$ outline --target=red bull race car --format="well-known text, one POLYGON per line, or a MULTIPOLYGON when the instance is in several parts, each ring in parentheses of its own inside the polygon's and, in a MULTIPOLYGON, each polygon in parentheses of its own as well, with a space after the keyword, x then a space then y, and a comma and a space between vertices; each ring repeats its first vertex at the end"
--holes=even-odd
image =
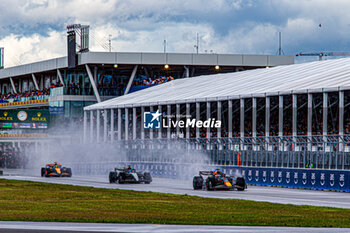
POLYGON ((150 173, 148 172, 137 172, 129 166, 128 168, 115 168, 114 171, 110 172, 109 175, 109 182, 112 183, 117 183, 121 184, 128 183, 142 183, 149 184, 152 182, 152 178, 150 173))
POLYGON ((209 191, 216 190, 233 190, 235 189, 239 191, 244 191, 247 187, 244 177, 240 177, 228 176, 220 171, 221 170, 216 170, 212 171, 201 171, 199 172, 199 176, 194 176, 193 181, 193 186, 194 190, 205 189, 209 191))
POLYGON ((72 176, 72 172, 71 168, 63 167, 62 166, 62 165, 55 162, 54 164, 46 164, 44 168, 43 166, 41 169, 41 176, 50 177, 70 177, 72 176))

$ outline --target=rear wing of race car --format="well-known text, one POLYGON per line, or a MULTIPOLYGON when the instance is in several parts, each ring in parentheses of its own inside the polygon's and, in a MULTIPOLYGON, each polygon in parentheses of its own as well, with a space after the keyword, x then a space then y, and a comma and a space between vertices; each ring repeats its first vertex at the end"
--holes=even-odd
MULTIPOLYGON (((115 171, 128 172, 130 169, 126 168, 115 168, 115 171)), ((134 173, 135 171, 135 169, 131 169, 134 173)))
POLYGON ((212 171, 199 171, 199 175, 202 175, 207 176, 212 175, 212 171))
POLYGON ((54 166, 63 166, 60 164, 46 164, 45 166, 53 167, 54 166))
POLYGON ((116 171, 126 171, 126 169, 124 168, 115 168, 116 171))

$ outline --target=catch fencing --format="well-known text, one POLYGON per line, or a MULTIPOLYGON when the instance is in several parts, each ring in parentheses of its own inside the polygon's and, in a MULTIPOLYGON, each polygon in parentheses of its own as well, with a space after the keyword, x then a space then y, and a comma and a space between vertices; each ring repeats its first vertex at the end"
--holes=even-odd
POLYGON ((130 140, 122 141, 118 144, 120 149, 128 151, 129 161, 172 162, 180 161, 188 163, 198 162, 214 165, 235 165, 251 167, 267 167, 290 168, 304 168, 346 170, 350 170, 350 136, 343 136, 335 135, 333 136, 302 136, 294 137, 290 136, 278 137, 246 137, 202 139, 158 139, 130 140))

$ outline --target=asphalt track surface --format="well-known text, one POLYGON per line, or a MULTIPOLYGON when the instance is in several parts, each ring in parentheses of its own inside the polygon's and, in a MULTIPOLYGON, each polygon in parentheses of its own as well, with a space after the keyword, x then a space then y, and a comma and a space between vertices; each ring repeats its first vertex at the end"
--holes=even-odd
POLYGON ((74 223, 30 222, 0 222, 0 232, 13 233, 31 233, 54 232, 52 233, 71 232, 77 233, 80 232, 123 232, 136 233, 134 232, 143 233, 149 232, 158 233, 185 233, 189 232, 210 233, 218 232, 253 233, 319 233, 334 233, 342 233, 349 232, 350 229, 334 228, 305 228, 283 227, 257 227, 235 226, 208 226, 174 225, 135 224, 107 224, 85 223, 74 223))
MULTIPOLYGON (((107 176, 74 176, 70 178, 47 178, 29 174, 26 172, 17 171, 0 177, 0 178, 9 179, 34 181, 51 183, 114 189, 122 189, 140 191, 147 191, 198 196, 210 198, 228 198, 271 202, 275 203, 305 205, 323 206, 345 208, 350 208, 350 193, 294 189, 254 186, 248 186, 247 190, 242 192, 234 191, 217 191, 193 190, 191 180, 182 180, 159 178, 153 178, 153 182, 147 185, 143 184, 109 184, 107 176)), ((263 227, 231 226, 202 226, 180 225, 164 225, 142 224, 107 224, 85 223, 66 223, 44 222, 0 222, 0 232, 11 233, 30 233, 55 232, 59 233, 64 232, 141 232, 169 233, 190 232, 210 233, 215 232, 240 232, 244 233, 263 232, 311 233, 322 232, 337 232, 341 233, 346 232, 350 232, 350 229, 332 228, 305 228, 283 227, 263 227)))
POLYGON ((150 184, 109 184, 107 176, 74 176, 70 178, 64 178, 52 177, 48 178, 30 175, 23 176, 13 174, 11 175, 0 177, 0 178, 32 181, 83 186, 88 186, 97 188, 122 189, 140 191, 146 191, 166 193, 197 196, 210 198, 239 199, 286 204, 305 205, 322 206, 342 208, 350 208, 350 194, 343 192, 321 191, 313 190, 295 189, 260 186, 248 186, 248 189, 244 191, 216 191, 194 190, 192 188, 192 180, 182 180, 162 178, 153 178, 153 182, 150 184))

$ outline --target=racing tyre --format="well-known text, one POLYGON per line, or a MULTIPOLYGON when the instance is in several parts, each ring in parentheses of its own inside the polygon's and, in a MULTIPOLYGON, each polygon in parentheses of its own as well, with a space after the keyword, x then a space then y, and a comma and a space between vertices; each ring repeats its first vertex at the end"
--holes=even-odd
POLYGON ((213 181, 209 179, 208 179, 206 183, 206 187, 207 191, 213 191, 214 189, 213 181))
POLYGON ((69 174, 68 177, 72 177, 72 172, 71 168, 67 168, 67 173, 69 174))
POLYGON ((238 192, 239 191, 244 191, 246 187, 246 183, 244 178, 242 177, 238 177, 236 180, 236 184, 238 192))
POLYGON ((150 184, 152 182, 152 178, 150 173, 149 172, 145 172, 144 174, 145 184, 150 184))
POLYGON ((119 175, 118 180, 119 185, 120 184, 124 184, 125 182, 125 180, 122 175, 119 175))
POLYGON ((116 173, 114 172, 110 172, 109 175, 109 182, 111 183, 115 183, 116 181, 116 173))
POLYGON ((195 176, 193 179, 193 189, 195 190, 202 189, 203 183, 203 178, 199 176, 195 176))
POLYGON ((41 176, 42 178, 45 174, 45 170, 47 170, 45 168, 41 168, 41 176))

